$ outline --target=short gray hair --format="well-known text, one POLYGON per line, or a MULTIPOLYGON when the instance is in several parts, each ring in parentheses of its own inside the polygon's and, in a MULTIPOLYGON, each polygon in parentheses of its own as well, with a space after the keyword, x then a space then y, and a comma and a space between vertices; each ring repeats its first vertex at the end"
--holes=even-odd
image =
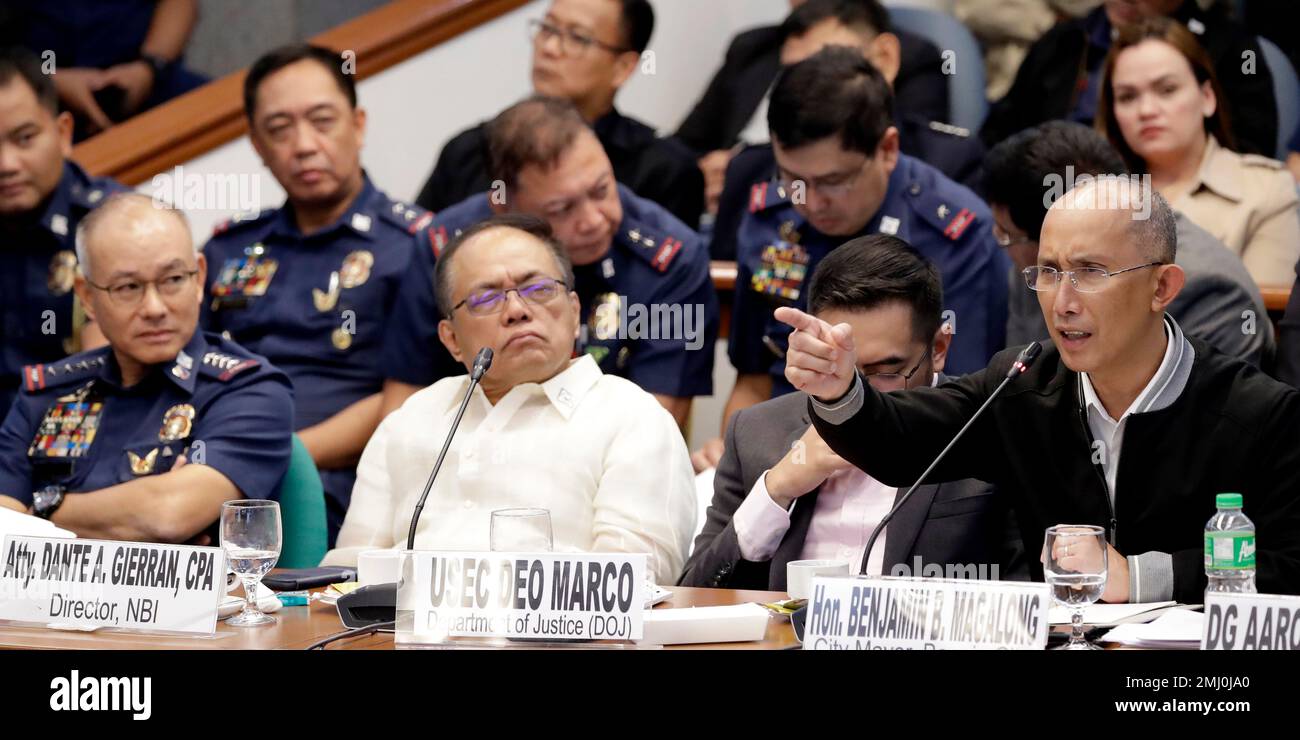
POLYGON ((1177 249, 1177 226, 1176 215, 1166 199, 1150 185, 1149 176, 1120 176, 1105 174, 1082 182, 1057 199, 1048 210, 1074 208, 1124 210, 1130 211, 1128 234, 1146 259, 1164 264, 1175 264, 1177 249))
MULTIPOLYGON (((92 232, 101 226, 103 221, 121 211, 148 204, 153 210, 168 212, 181 223, 188 235, 190 231, 189 221, 181 209, 169 206, 154 198, 137 192, 121 192, 109 196, 98 207, 91 211, 80 221, 75 234, 75 253, 82 276, 89 277, 90 267, 89 251, 87 245, 92 232)), ((191 244, 195 254, 200 253, 197 245, 191 238, 191 244)))

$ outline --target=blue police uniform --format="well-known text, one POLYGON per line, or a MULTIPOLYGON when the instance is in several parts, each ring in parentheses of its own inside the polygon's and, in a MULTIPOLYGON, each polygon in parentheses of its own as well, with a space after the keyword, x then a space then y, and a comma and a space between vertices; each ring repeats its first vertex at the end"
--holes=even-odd
POLYGON ((11 229, 8 225, 0 225, 5 247, 0 252, 0 408, 7 411, 17 395, 22 367, 28 364, 55 361, 73 353, 74 305, 73 283, 76 275, 75 232, 81 220, 109 195, 126 188, 110 179, 90 177, 76 163, 65 161, 61 179, 40 212, 11 229))
MULTIPOLYGON (((1007 310, 1006 276, 1011 263, 992 235, 990 210, 970 190, 949 180, 933 167, 902 154, 889 180, 885 200, 858 236, 874 233, 892 234, 908 242, 937 267, 942 278, 946 317, 955 331, 945 370, 954 375, 983 369, 993 354, 1004 347, 1007 310)), ((738 268, 729 347, 730 357, 739 374, 771 374, 774 396, 793 390, 784 377, 784 358, 790 328, 773 317, 775 307, 785 305, 807 310, 807 287, 814 269, 826 253, 855 237, 829 237, 818 232, 797 212, 786 191, 775 181, 753 185, 749 208, 737 229, 738 268)))
POLYGON ((97 491, 145 476, 169 472, 182 454, 190 464, 206 464, 226 476, 247 498, 274 499, 291 454, 292 391, 287 377, 258 356, 231 341, 197 330, 173 361, 152 367, 143 380, 128 388, 122 387, 119 367, 110 347, 102 347, 54 362, 24 367, 22 391, 0 429, 0 493, 31 506, 34 491, 49 486, 60 486, 70 493, 97 491))
MULTIPOLYGON (((708 253, 698 235, 662 207, 621 185, 618 190, 624 216, 608 253, 598 262, 573 268, 584 321, 576 351, 591 354, 605 373, 626 378, 651 393, 684 398, 712 394, 713 348, 718 334, 718 303, 710 278, 708 253)), ((449 358, 437 337, 438 312, 432 285, 432 265, 441 249, 461 231, 494 215, 487 195, 477 194, 436 215, 432 227, 434 255, 425 257, 425 270, 413 271, 408 285, 404 287, 382 362, 390 379, 423 387, 441 378, 449 358)))
MULTIPOLYGON (((201 321, 207 330, 224 333, 262 356, 289 375, 295 390, 294 430, 301 430, 326 420, 352 404, 382 390, 384 375, 378 359, 398 290, 416 252, 429 250, 429 213, 391 199, 365 178, 362 190, 336 223, 307 236, 296 225, 291 205, 246 217, 237 217, 220 225, 204 249, 209 265, 207 293, 201 321)), ((355 468, 320 470, 326 494, 330 546, 346 514, 355 477, 355 468)))

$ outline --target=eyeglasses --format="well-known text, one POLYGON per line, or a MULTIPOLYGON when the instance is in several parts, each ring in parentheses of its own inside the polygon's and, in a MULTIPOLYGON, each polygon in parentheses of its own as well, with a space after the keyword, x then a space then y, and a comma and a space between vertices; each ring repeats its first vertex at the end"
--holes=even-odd
POLYGON ((576 56, 584 54, 594 46, 615 55, 627 52, 632 50, 625 47, 610 45, 582 32, 572 29, 565 29, 544 20, 532 20, 528 22, 529 33, 535 43, 542 44, 553 38, 558 38, 562 54, 576 56))
POLYGON ((917 372, 931 354, 932 346, 927 346, 926 351, 911 370, 905 374, 901 373, 863 373, 862 377, 878 390, 886 392, 905 389, 908 383, 917 372))
POLYGON ((806 189, 816 191, 829 198, 838 198, 845 195, 852 190, 867 165, 871 161, 872 157, 865 157, 855 170, 813 179, 800 178, 783 171, 779 171, 779 184, 788 191, 794 190, 796 183, 803 183, 806 189))
POLYGON ((1061 271, 1050 267, 1036 266, 1025 268, 1023 272, 1027 286, 1034 291, 1049 291, 1057 288, 1063 276, 1069 276, 1073 288, 1077 291, 1085 293, 1097 293, 1106 286, 1108 278, 1125 273, 1163 264, 1157 261, 1109 272, 1101 268, 1089 267, 1068 271, 1061 271))
POLYGON ((463 306, 471 316, 483 316, 499 313, 506 305, 509 293, 515 292, 522 301, 536 305, 548 303, 567 290, 567 285, 558 280, 548 278, 531 282, 516 288, 506 289, 490 289, 473 292, 464 300, 452 307, 452 313, 463 306))
POLYGON ((164 297, 173 297, 181 293, 192 278, 198 274, 198 269, 169 273, 155 280, 149 281, 130 280, 117 283, 110 286, 102 286, 86 280, 91 287, 106 292, 110 300, 117 305, 125 307, 137 305, 142 301, 150 285, 154 286, 158 293, 164 297))

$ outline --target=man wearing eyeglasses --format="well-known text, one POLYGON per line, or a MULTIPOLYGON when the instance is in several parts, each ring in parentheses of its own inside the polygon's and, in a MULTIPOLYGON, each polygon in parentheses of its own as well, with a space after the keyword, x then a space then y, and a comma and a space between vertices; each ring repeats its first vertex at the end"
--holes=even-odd
MULTIPOLYGON (((677 140, 658 137, 652 127, 622 114, 613 106, 617 92, 638 70, 654 29, 654 10, 647 0, 553 0, 544 17, 530 24, 532 47, 532 84, 534 94, 571 100, 595 132, 614 166, 616 178, 637 194, 659 204, 693 229, 697 228, 704 203, 704 183, 693 153, 677 140)), ((444 146, 433 171, 415 202, 436 213, 492 186, 486 123, 482 123, 455 136, 444 146)))
MULTIPOLYGON (((575 351, 592 356, 603 372, 625 378, 653 394, 684 427, 694 396, 711 395, 714 352, 719 320, 717 301, 710 277, 708 255, 696 233, 658 205, 631 192, 619 182, 607 154, 573 105, 564 99, 533 97, 504 110, 489 127, 493 173, 505 188, 476 194, 438 214, 431 223, 435 252, 460 231, 497 213, 522 213, 546 219, 573 264, 583 320, 575 351)), ((440 312, 428 267, 411 271, 394 310, 381 364, 385 371, 384 408, 386 412, 439 378, 437 330, 440 312)))
MULTIPOLYGON (((992 210, 995 236, 1014 262, 1011 278, 1007 338, 1009 347, 1047 339, 1049 332, 1034 292, 1026 288, 1023 270, 1036 264, 1038 240, 1051 198, 1068 176, 1077 180, 1103 175, 1124 175, 1128 171, 1122 157, 1099 132, 1082 124, 1057 120, 1027 129, 998 144, 988 155, 985 166, 986 192, 992 210)), ((1178 246, 1177 263, 1185 272, 1185 285, 1167 309, 1187 335, 1203 339, 1220 351, 1261 367, 1274 351, 1273 330, 1260 291, 1241 260, 1219 240, 1175 210, 1178 246)))
POLYGON ((76 236, 80 271, 74 289, 108 341, 108 346, 24 369, 22 392, 0 429, 0 505, 40 516, 85 538, 164 542, 211 541, 222 502, 242 498, 273 498, 288 464, 292 436, 292 393, 288 378, 261 358, 229 340, 197 330, 206 260, 195 250, 184 215, 138 194, 116 194, 83 220, 76 236))
MULTIPOLYGON (((680 581, 681 585, 786 591, 786 564, 796 559, 845 560, 857 572, 868 537, 903 491, 859 471, 829 449, 808 420, 807 395, 795 392, 738 412, 727 427, 725 451, 714 478, 714 496, 702 531, 680 581)), ((848 324, 855 342, 854 364, 870 386, 885 393, 942 384, 948 379, 941 374, 952 337, 941 329, 942 289, 936 268, 900 238, 878 234, 853 239, 822 259, 809 283, 811 314, 830 324, 848 324)), ((979 480, 967 480, 923 486, 889 524, 867 563, 872 575, 942 576, 1009 580, 1026 577, 1019 537, 991 486, 979 480)))
MULTIPOLYGON (((957 373, 974 372, 1005 344, 1007 259, 992 238, 988 208, 977 196, 927 164, 900 153, 899 134, 890 114, 892 95, 885 80, 859 50, 832 45, 781 72, 772 94, 768 117, 777 177, 752 185, 748 207, 737 232, 737 277, 728 354, 739 375, 724 414, 724 425, 735 411, 793 390, 783 376, 788 328, 772 316, 779 306, 806 307, 806 281, 822 258, 850 238, 875 233, 899 236, 936 264, 944 283, 946 323, 953 336, 947 367, 957 373)), ((722 442, 715 438, 696 456, 696 467, 716 464, 722 442)))
POLYGON ((109 195, 125 188, 111 179, 91 177, 68 158, 72 150, 73 116, 58 110, 58 98, 52 76, 42 73, 40 60, 24 49, 0 49, 0 241, 4 246, 0 250, 0 413, 8 411, 20 389, 20 368, 28 364, 53 361, 102 341, 96 329, 82 325, 82 318, 75 305, 73 286, 76 271, 74 236, 80 221, 109 195))
MULTIPOLYGON (((525 507, 549 510, 555 550, 648 553, 648 571, 660 584, 674 581, 680 569, 694 525, 696 504, 688 452, 671 416, 648 394, 627 381, 602 373, 591 355, 571 355, 582 319, 567 251, 553 237, 546 222, 535 217, 507 215, 480 222, 449 243, 437 264, 436 278, 440 311, 439 340, 467 370, 482 347, 493 349, 493 364, 475 390, 421 517, 414 544, 418 549, 487 550, 491 513, 497 509, 525 507)), ((413 510, 467 388, 467 375, 444 379, 417 393, 382 422, 362 456, 351 506, 334 550, 322 562, 349 566, 363 549, 404 547, 413 510)))
MULTIPOLYGON (((933 483, 972 476, 993 483, 1014 509, 1028 553, 1035 553, 1047 527, 1061 523, 1098 525, 1105 529, 1109 574, 1102 597, 1107 602, 1200 601, 1205 588, 1203 532, 1219 492, 1241 492, 1261 544, 1257 557, 1258 590, 1270 593, 1300 593, 1300 393, 1185 333, 1167 309, 1184 285, 1184 270, 1176 264, 1177 233, 1173 211, 1160 194, 1130 179, 1109 177, 1077 185, 1052 204, 1043 223, 1035 264, 1024 272, 1050 330, 1051 346, 993 402, 931 474, 933 483)), ((937 387, 882 395, 860 380, 852 363, 856 343, 849 330, 785 307, 778 317, 793 326, 786 376, 810 397, 814 427, 834 452, 890 485, 911 485, 1008 375, 1022 347, 999 352, 986 369, 937 387)), ((1042 566, 1031 557, 1031 573, 1041 580, 1042 566)), ((1075 552, 1082 564, 1100 553, 1075 552)))

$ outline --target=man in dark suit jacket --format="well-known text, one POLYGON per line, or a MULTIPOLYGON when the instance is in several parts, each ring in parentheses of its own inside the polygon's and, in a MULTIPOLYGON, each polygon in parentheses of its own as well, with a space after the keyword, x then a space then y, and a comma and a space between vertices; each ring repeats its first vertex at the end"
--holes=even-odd
MULTIPOLYGON (((760 27, 741 33, 732 40, 723 64, 698 102, 675 134, 675 138, 694 151, 704 173, 710 213, 715 211, 726 167, 735 144, 762 142, 744 140, 747 127, 752 124, 782 66, 782 47, 790 36, 806 36, 818 26, 833 24, 853 29, 841 34, 842 42, 863 46, 865 55, 891 80, 900 114, 928 123, 948 121, 949 107, 948 86, 939 49, 924 38, 902 31, 891 31, 886 9, 875 0, 791 0, 794 11, 782 25, 760 27)), ((766 141, 765 119, 757 122, 766 141)))
MULTIPOLYGON (((704 182, 692 152, 676 139, 660 138, 652 127, 622 114, 613 106, 616 94, 637 70, 653 32, 654 14, 648 0, 613 0, 595 5, 571 0, 554 0, 544 18, 533 25, 532 82, 535 94, 571 100, 592 126, 614 168, 616 179, 644 198, 658 203, 694 230, 704 206, 704 182)), ((444 147, 416 202, 435 213, 491 188, 487 123, 483 122, 454 136, 444 147)))
MULTIPOLYGON (((844 559, 856 573, 870 533, 904 491, 883 485, 834 454, 811 427, 806 396, 797 392, 739 411, 728 426, 724 454, 716 470, 714 499, 680 581, 682 585, 785 591, 787 562, 801 559, 844 559)), ((849 323, 858 350, 856 362, 867 381, 882 392, 943 383, 942 370, 951 336, 941 322, 942 292, 938 270, 904 241, 879 233, 844 244, 821 261, 812 278, 809 305, 814 314, 833 324, 849 323)), ((995 492, 986 482, 966 480, 920 487, 888 525, 868 564, 874 574, 1009 579, 1027 577, 1020 540, 995 492)))

